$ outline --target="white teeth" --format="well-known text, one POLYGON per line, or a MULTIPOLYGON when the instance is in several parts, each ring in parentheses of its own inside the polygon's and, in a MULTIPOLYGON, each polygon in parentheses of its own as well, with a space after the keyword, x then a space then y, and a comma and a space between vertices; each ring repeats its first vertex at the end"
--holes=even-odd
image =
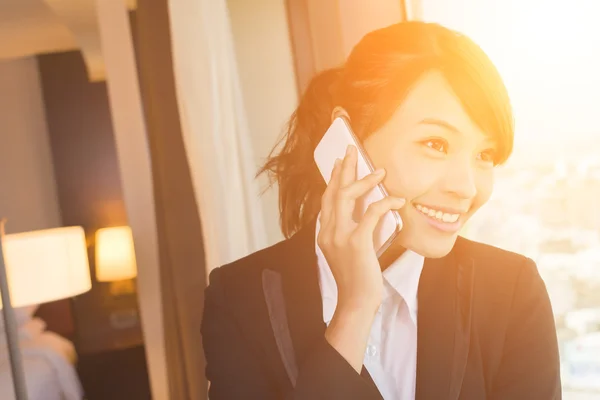
POLYGON ((454 223, 460 218, 460 214, 455 214, 445 213, 441 211, 430 209, 422 205, 416 204, 416 208, 424 214, 443 222, 450 223, 454 223))
POLYGON ((459 214, 451 214, 445 213, 443 216, 442 220, 445 222, 453 223, 457 221, 460 216, 459 214))

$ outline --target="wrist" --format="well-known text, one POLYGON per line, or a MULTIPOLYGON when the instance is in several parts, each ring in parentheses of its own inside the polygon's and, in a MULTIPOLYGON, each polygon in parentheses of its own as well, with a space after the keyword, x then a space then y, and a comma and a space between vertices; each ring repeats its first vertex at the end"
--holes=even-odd
POLYGON ((381 304, 381 297, 373 296, 338 296, 338 301, 336 309, 336 314, 338 310, 343 313, 346 313, 362 315, 375 315, 381 304))
POLYGON ((352 367, 356 372, 360 374, 364 357, 364 353, 373 321, 375 314, 371 307, 344 306, 342 307, 337 307, 332 319, 327 328, 325 334, 325 338, 329 343, 352 367))

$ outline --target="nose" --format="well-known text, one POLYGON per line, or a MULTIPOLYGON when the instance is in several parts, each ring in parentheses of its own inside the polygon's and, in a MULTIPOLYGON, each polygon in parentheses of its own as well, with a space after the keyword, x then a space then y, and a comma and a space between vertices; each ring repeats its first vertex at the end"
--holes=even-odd
POLYGON ((475 167, 471 159, 466 157, 457 157, 448 167, 444 182, 444 187, 445 191, 461 199, 469 200, 474 198, 477 194, 476 175, 475 167))

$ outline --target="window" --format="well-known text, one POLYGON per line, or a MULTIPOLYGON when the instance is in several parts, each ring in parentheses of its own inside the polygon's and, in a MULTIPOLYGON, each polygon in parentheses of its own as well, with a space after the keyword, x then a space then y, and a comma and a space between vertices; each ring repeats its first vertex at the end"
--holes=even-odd
POLYGON ((540 0, 421 0, 423 20, 440 23, 468 35, 485 50, 497 66, 507 85, 515 111, 516 127, 515 151, 507 165, 498 169, 494 194, 490 201, 465 228, 465 236, 524 254, 535 260, 545 282, 553 304, 560 347, 564 399, 600 399, 600 124, 597 116, 600 112, 600 2, 593 0, 554 1, 540 0))

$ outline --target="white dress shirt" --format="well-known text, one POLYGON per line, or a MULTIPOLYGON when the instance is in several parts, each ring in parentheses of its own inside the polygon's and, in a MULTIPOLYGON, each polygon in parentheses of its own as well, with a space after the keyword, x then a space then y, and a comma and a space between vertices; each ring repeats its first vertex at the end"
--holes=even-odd
MULTIPOLYGON (((385 400, 415 400, 417 343, 417 295, 418 285, 424 262, 424 257, 411 251, 407 250, 383 272, 384 282, 384 298, 373 322, 364 357, 364 365, 385 400)), ((319 270, 319 281, 323 304, 323 321, 329 326, 337 304, 337 287, 333 275, 319 246, 315 244, 319 270)), ((318 221, 316 231, 318 237, 319 227, 318 221)))

